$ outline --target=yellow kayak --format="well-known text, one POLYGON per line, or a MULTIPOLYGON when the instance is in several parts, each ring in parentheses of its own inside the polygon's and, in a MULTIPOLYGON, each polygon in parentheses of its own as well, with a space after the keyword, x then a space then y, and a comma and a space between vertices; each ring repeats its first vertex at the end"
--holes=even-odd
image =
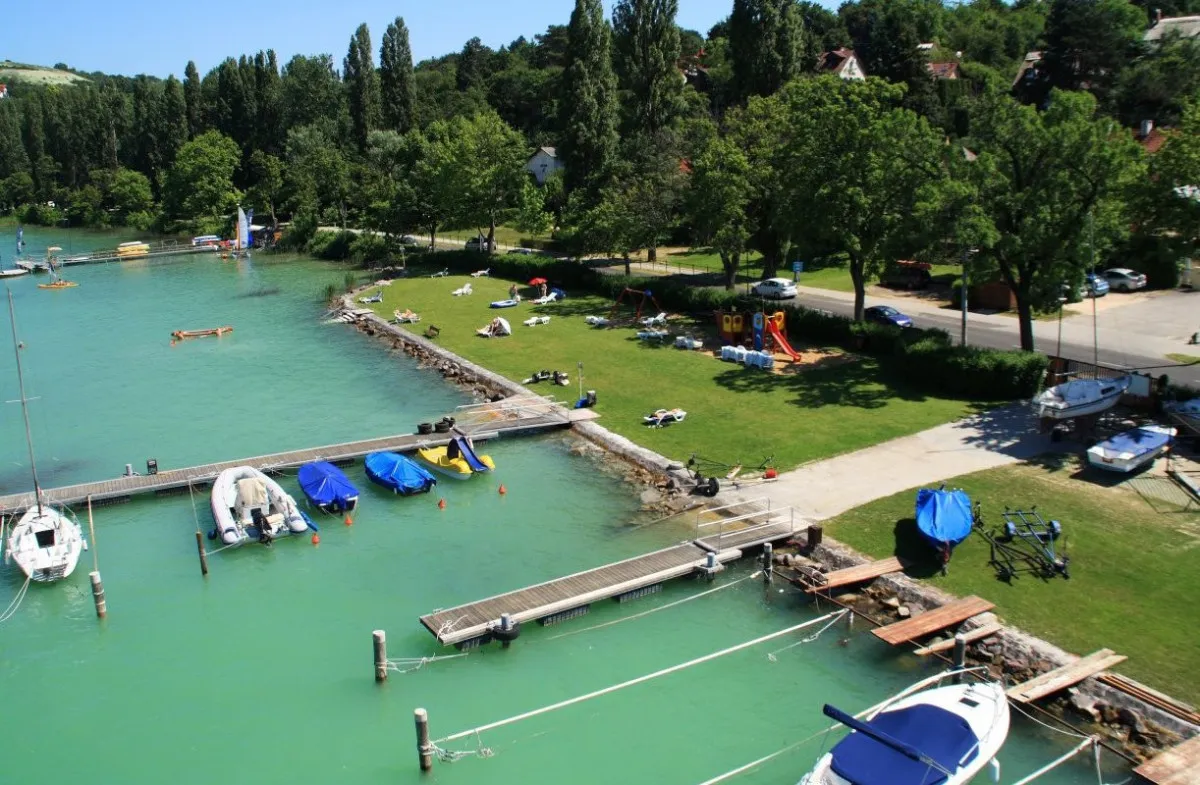
POLYGON ((447 447, 434 447, 417 450, 418 457, 432 469, 451 478, 463 480, 468 479, 475 473, 492 471, 495 467, 490 455, 477 455, 471 446, 460 438, 450 447, 459 447, 455 450, 451 450, 447 447))

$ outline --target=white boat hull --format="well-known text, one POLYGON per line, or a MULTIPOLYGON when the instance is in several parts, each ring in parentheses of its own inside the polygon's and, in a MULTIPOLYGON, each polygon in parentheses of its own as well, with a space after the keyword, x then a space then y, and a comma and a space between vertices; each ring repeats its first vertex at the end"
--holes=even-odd
POLYGON ((210 501, 217 534, 225 546, 241 545, 252 539, 251 529, 257 531, 261 540, 264 533, 271 538, 305 532, 309 528, 293 498, 284 491, 279 484, 257 469, 245 465, 223 470, 213 483, 210 501), (249 500, 239 493, 239 482, 243 480, 253 480, 261 483, 265 494, 259 499, 249 500))
POLYGON ((1101 413, 1115 406, 1130 385, 1132 379, 1128 375, 1112 379, 1103 380, 1081 379, 1074 380, 1049 388, 1033 398, 1032 405, 1038 417, 1058 420, 1067 419, 1101 413))
MULTIPOLYGON (((1087 449, 1087 458, 1089 465, 1101 470, 1123 473, 1131 473, 1153 462, 1165 452, 1170 445, 1169 441, 1150 449, 1138 452, 1115 450, 1104 442, 1099 443, 1087 449)), ((1162 426, 1146 426, 1141 430, 1150 430, 1160 432, 1172 438, 1176 435, 1176 429, 1162 426)))
POLYGON ((77 522, 48 506, 35 506, 24 513, 13 528, 8 540, 8 554, 18 565, 28 578, 36 582, 53 582, 70 576, 76 567, 81 554, 86 547, 81 528, 77 522))
MULTIPOLYGON (((987 682, 940 687, 915 693, 891 704, 866 719, 873 719, 881 713, 903 709, 922 704, 935 706, 950 712, 965 720, 979 741, 977 754, 966 763, 953 770, 945 780, 945 785, 966 785, 995 758, 1006 740, 1010 721, 1008 704, 1002 684, 987 682)), ((856 785, 833 771, 833 751, 823 755, 812 771, 802 778, 799 785, 856 785)))

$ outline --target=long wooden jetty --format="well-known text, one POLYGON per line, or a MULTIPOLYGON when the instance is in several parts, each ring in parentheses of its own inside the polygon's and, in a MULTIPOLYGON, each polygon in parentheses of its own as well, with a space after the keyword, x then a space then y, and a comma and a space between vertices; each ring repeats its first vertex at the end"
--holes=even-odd
MULTIPOLYGON (((77 505, 91 498, 93 502, 110 503, 125 501, 138 494, 171 492, 179 489, 207 485, 224 469, 245 465, 265 471, 295 468, 305 463, 321 460, 337 463, 350 462, 371 452, 384 451, 406 452, 429 446, 443 446, 459 433, 479 440, 570 426, 577 418, 576 411, 566 409, 549 398, 518 396, 496 402, 458 407, 453 414, 455 423, 453 431, 394 435, 318 447, 288 451, 139 475, 123 476, 112 479, 43 490, 43 501, 54 504, 77 505)), ((0 497, 0 514, 18 514, 34 504, 34 493, 26 492, 0 497)), ((585 418, 594 415, 590 410, 578 410, 585 418)))
POLYGON ((150 247, 146 253, 131 255, 120 255, 117 249, 100 250, 56 258, 56 264, 66 266, 115 262, 129 262, 143 259, 197 253, 215 253, 219 250, 211 246, 201 245, 194 246, 189 242, 181 242, 170 240, 164 240, 157 243, 147 243, 150 247))
POLYGON ((512 624, 535 620, 544 626, 585 614, 592 603, 611 598, 622 600, 642 596, 668 580, 698 573, 713 574, 722 564, 740 558, 745 549, 790 538, 795 532, 795 516, 791 507, 771 508, 768 503, 743 503, 706 512, 736 513, 721 516, 718 520, 698 523, 696 539, 667 548, 452 608, 435 611, 419 618, 420 623, 443 644, 469 648, 488 642, 506 615, 512 624))

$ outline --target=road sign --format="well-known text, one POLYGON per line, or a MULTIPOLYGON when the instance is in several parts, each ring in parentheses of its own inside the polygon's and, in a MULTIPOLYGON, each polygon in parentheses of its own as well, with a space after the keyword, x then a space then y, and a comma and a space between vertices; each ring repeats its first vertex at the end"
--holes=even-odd
POLYGON ((798 260, 792 263, 793 279, 794 282, 798 282, 799 273, 803 271, 803 262, 798 260))

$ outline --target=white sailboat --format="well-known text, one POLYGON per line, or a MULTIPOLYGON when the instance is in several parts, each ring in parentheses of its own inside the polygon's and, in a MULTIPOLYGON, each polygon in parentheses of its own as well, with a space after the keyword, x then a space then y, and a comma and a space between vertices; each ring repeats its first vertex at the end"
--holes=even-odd
POLYGON ((31 464, 35 499, 33 505, 24 512, 13 528, 7 542, 6 559, 14 560, 30 580, 38 582, 52 582, 68 577, 76 567, 81 553, 87 546, 78 522, 43 502, 35 461, 22 373, 21 358, 22 345, 18 339, 12 295, 9 290, 8 299, 22 409, 31 464))
POLYGON ((1099 413, 1115 406, 1132 382, 1132 377, 1128 375, 1108 379, 1076 379, 1053 386, 1035 396, 1032 403, 1037 416, 1059 420, 1099 413))

